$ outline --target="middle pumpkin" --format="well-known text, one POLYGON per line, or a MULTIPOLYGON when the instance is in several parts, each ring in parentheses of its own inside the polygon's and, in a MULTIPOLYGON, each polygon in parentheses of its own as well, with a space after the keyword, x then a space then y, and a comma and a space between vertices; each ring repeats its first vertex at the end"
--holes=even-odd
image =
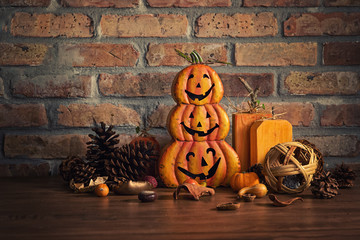
POLYGON ((167 124, 170 135, 174 137, 177 141, 206 141, 221 140, 225 139, 230 129, 230 124, 229 119, 224 109, 218 104, 192 105, 194 104, 180 104, 173 108, 168 116, 167 124))

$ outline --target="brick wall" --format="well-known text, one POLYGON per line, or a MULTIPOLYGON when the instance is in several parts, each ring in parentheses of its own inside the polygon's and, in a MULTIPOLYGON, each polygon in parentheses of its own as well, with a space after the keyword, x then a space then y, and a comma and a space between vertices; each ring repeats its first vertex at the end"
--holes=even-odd
MULTIPOLYGON (((261 87, 260 100, 269 107, 275 106, 277 112, 287 112, 283 117, 293 124, 295 138, 305 138, 316 144, 324 154, 329 165, 342 162, 359 162, 360 146, 360 41, 360 1, 346 0, 209 0, 195 1, 173 0, 0 0, 0 176, 37 175, 57 174, 57 168, 61 160, 70 155, 84 155, 86 151, 86 141, 94 120, 113 124, 121 135, 121 143, 127 143, 135 133, 135 126, 146 124, 146 119, 152 119, 155 127, 150 131, 164 144, 170 137, 165 128, 166 117, 174 102, 170 95, 170 87, 175 74, 188 63, 176 55, 174 47, 188 53, 195 49, 206 59, 215 59, 231 62, 233 66, 213 65, 214 69, 221 75, 225 88, 225 95, 235 102, 241 102, 247 94, 238 79, 240 75, 253 85, 261 87)), ((231 116, 232 109, 228 108, 229 102, 224 97, 221 103, 231 116)), ((226 141, 231 142, 231 134, 226 141)))

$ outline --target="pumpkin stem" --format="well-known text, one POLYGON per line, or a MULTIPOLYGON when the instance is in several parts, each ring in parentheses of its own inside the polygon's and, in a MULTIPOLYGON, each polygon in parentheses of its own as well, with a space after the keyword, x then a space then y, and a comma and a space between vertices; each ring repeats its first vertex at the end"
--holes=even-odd
POLYGON ((219 63, 223 64, 232 65, 231 63, 223 61, 217 60, 207 60, 205 63, 199 53, 195 50, 194 50, 190 53, 190 57, 187 53, 184 53, 177 49, 175 49, 176 53, 180 56, 182 57, 190 63, 193 64, 205 64, 203 63, 210 64, 219 63))
POLYGON ((183 57, 184 59, 191 63, 193 63, 191 58, 186 54, 177 49, 175 49, 175 50, 179 56, 183 57))

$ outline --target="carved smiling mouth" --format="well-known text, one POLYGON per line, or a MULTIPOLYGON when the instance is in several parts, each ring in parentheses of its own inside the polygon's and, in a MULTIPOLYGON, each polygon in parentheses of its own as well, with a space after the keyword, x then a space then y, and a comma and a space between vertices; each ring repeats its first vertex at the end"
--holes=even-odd
POLYGON ((193 179, 194 179, 199 176, 200 180, 205 180, 213 177, 215 174, 219 165, 221 158, 221 156, 217 161, 211 168, 208 172, 208 175, 203 174, 205 173, 197 174, 192 173, 185 169, 181 167, 178 167, 179 170, 186 175, 193 179))
POLYGON ((213 88, 214 88, 215 84, 213 83, 209 90, 207 91, 203 94, 195 94, 190 92, 186 90, 184 91, 187 93, 188 97, 194 101, 196 99, 198 99, 200 101, 207 97, 210 93, 213 88))
POLYGON ((188 127, 184 124, 184 122, 179 123, 183 126, 186 131, 187 132, 192 135, 195 135, 196 133, 201 137, 206 136, 212 133, 215 129, 219 127, 219 126, 216 122, 216 125, 212 128, 210 129, 206 132, 202 131, 194 130, 188 127))

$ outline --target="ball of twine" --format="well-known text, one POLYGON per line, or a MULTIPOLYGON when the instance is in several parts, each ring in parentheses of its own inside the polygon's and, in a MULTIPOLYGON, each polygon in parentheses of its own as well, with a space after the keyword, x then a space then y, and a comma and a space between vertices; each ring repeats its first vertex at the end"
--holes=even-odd
POLYGON ((265 176, 265 180, 272 190, 277 192, 294 193, 299 193, 303 191, 309 187, 318 166, 318 160, 312 148, 306 145, 299 142, 288 142, 279 144, 270 149, 265 158, 264 169, 265 176), (303 178, 300 184, 297 188, 290 188, 284 185, 283 181, 286 176, 299 175, 297 174, 301 174, 303 178))

